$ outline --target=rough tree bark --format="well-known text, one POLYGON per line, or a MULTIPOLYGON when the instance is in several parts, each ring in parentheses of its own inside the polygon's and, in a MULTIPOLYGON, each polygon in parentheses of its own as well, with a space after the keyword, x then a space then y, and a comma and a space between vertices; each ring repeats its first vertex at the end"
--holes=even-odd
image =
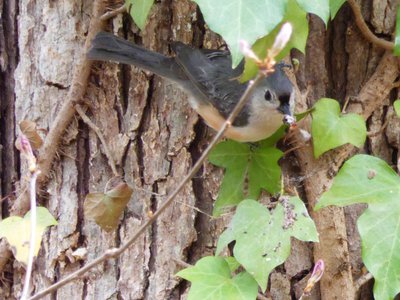
MULTIPOLYGON (((135 191, 117 230, 108 234, 83 216, 83 199, 88 192, 102 191, 112 175, 98 137, 77 117, 65 133, 49 183, 40 200, 58 220, 58 225, 47 232, 34 270, 33 282, 34 290, 39 291, 102 254, 106 249, 117 246, 127 240, 188 171, 213 134, 190 108, 183 93, 161 78, 133 67, 108 63, 95 63, 85 100, 89 105, 88 115, 106 136, 119 170, 135 191), (81 260, 72 254, 78 247, 87 249, 88 256, 81 260)), ((6 217, 13 202, 15 186, 24 178, 24 165, 20 166, 18 155, 13 146, 19 121, 29 118, 45 130, 49 129, 69 91, 74 63, 81 54, 92 12, 92 1, 67 0, 53 1, 0 1, 1 14, 0 33, 0 99, 1 176, 2 218, 6 217)), ((211 219, 212 204, 217 195, 222 172, 206 162, 202 170, 180 194, 176 201, 136 244, 119 258, 99 266, 81 279, 58 290, 52 298, 65 299, 186 299, 188 285, 173 275, 183 267, 177 261, 181 260, 194 263, 203 256, 213 254, 217 239, 227 223, 224 219, 211 219)), ((310 16, 310 32, 306 56, 292 52, 302 63, 296 76, 299 89, 303 94, 308 90, 307 102, 301 103, 303 109, 324 96, 335 98, 342 102, 350 96, 350 107, 363 86, 375 72, 385 52, 365 41, 355 25, 351 10, 345 5, 326 31, 320 19, 310 16)), ((324 257, 327 261, 327 277, 322 282, 320 289, 315 289, 309 299, 351 299, 353 281, 362 274, 360 240, 354 223, 364 207, 356 206, 343 209, 332 209, 315 215, 321 236, 321 244, 317 246, 293 240, 292 253, 288 260, 271 275, 269 293, 272 299, 298 299, 307 280, 315 258, 324 257)), ((153 50, 168 54, 170 40, 177 40, 199 47, 215 48, 221 45, 221 40, 207 28, 195 4, 188 0, 162 0, 155 3, 144 31, 140 32, 127 16, 120 15, 108 23, 108 30, 153 50)), ((327 188, 342 159, 331 154, 320 160, 304 164, 309 157, 307 148, 287 156, 282 162, 288 182, 297 188, 311 208, 322 191, 327 188)), ((370 137, 364 151, 378 156, 396 165, 400 141, 398 133, 400 122, 389 105, 396 95, 390 93, 368 118, 369 130, 376 132, 388 120, 389 124, 383 133, 370 137)), ((361 0, 365 18, 375 32, 389 38, 393 30, 398 1, 361 0)), ((3 270, 0 293, 0 299, 16 299, 20 295, 24 273, 20 265, 4 253, 0 253, 0 266, 2 255, 8 259, 3 270)), ((371 286, 365 285, 361 293, 361 299, 372 299, 371 286)))

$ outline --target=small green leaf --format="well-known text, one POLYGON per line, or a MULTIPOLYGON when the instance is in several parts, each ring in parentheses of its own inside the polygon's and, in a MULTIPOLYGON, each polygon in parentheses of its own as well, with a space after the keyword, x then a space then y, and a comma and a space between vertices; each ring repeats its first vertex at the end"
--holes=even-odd
MULTIPOLYGON (((16 216, 8 217, 0 222, 0 237, 5 237, 12 248, 15 257, 19 262, 28 263, 29 245, 31 228, 30 225, 30 211, 23 218, 16 216)), ((47 227, 58 224, 57 222, 45 207, 37 207, 37 214, 36 237, 34 253, 36 257, 40 248, 43 233, 47 227)))
POLYGON ((240 263, 233 257, 224 257, 225 260, 228 264, 229 268, 232 274, 234 272, 240 267, 240 263))
POLYGON ((365 155, 356 155, 347 161, 340 170, 334 180, 331 189, 323 194, 315 209, 319 209, 331 205, 343 206, 358 203, 367 203, 368 207, 358 220, 357 225, 362 241, 362 255, 363 261, 367 268, 373 275, 375 279, 374 291, 375 299, 393 299, 400 291, 400 178, 386 162, 376 157, 365 155))
POLYGON ((131 15, 134 21, 138 27, 142 30, 144 29, 148 15, 152 6, 154 2, 154 0, 125 0, 125 4, 128 9, 129 14, 131 15))
POLYGON ((126 183, 118 183, 116 187, 110 190, 105 193, 91 193, 86 196, 84 206, 84 211, 86 218, 94 220, 103 230, 110 231, 114 229, 118 226, 119 220, 120 217, 127 204, 129 201, 133 191, 126 183))
POLYGON ((315 157, 318 157, 325 152, 332 149, 348 143, 352 144, 357 147, 363 147, 367 134, 365 122, 361 116, 354 114, 341 115, 339 103, 335 99, 322 98, 314 106, 315 110, 312 113, 313 120, 312 123, 312 133, 314 148, 314 153, 315 157))
POLYGON ((200 259, 195 266, 180 271, 176 274, 192 283, 188 296, 188 300, 243 300, 252 300, 256 299, 258 290, 256 281, 246 272, 242 272, 232 277, 229 265, 225 259, 221 257, 216 257, 211 256, 200 259))
POLYGON ((398 117, 400 117, 400 100, 398 99, 399 100, 395 100, 393 104, 394 108, 395 111, 398 117))
POLYGON ((308 13, 312 13, 320 17, 324 22, 326 26, 330 16, 330 5, 329 0, 297 0, 298 4, 308 13))
POLYGON ((234 256, 241 265, 255 278, 262 290, 266 289, 268 277, 271 271, 286 260, 290 253, 290 240, 292 236, 304 241, 318 241, 318 235, 314 223, 310 217, 302 201, 296 197, 282 197, 276 208, 271 212, 265 207, 256 201, 252 200, 244 200, 238 206, 235 214, 228 229, 220 236, 224 241, 218 243, 218 251, 234 239, 236 242, 234 248, 234 256))
POLYGON ((231 52, 233 67, 237 66, 243 58, 239 48, 239 41, 244 40, 251 45, 258 39, 266 35, 281 22, 286 8, 287 0, 282 0, 278 1, 274 0, 217 0, 194 0, 199 6, 206 22, 210 29, 221 35, 228 45, 231 52))
POLYGON ((224 209, 237 205, 244 197, 243 186, 247 171, 247 166, 250 154, 250 149, 248 145, 243 143, 239 143, 228 139, 227 141, 219 143, 212 151, 209 156, 209 161, 213 164, 225 168, 225 173, 222 181, 217 200, 216 201, 214 207, 213 215, 217 216, 221 214, 224 209))
MULTIPOLYGON (((295 0, 288 0, 287 9, 284 17, 281 23, 278 24, 271 33, 258 40, 257 41, 252 48, 259 58, 265 58, 267 54, 267 50, 272 47, 276 36, 279 32, 283 23, 289 22, 293 28, 293 32, 289 41, 285 48, 280 53, 274 60, 278 61, 287 56, 292 48, 296 48, 300 51, 304 53, 308 34, 308 21, 306 12, 301 8, 300 8, 295 0)), ((256 63, 250 59, 246 59, 245 69, 241 79, 242 82, 248 81, 256 75, 258 70, 256 63)))
POLYGON ((334 18, 339 10, 346 1, 347 0, 330 0, 329 6, 330 4, 330 9, 331 19, 335 19, 334 18))
POLYGON ((395 37, 394 54, 396 56, 400 56, 400 5, 397 10, 396 21, 395 37))
POLYGON ((222 142, 214 148, 209 157, 210 162, 226 169, 224 178, 221 185, 218 197, 215 204, 213 214, 217 216, 224 212, 224 209, 234 206, 244 199, 244 186, 246 178, 248 178, 248 195, 254 198, 258 197, 262 188, 273 194, 279 192, 280 188, 280 181, 281 171, 277 161, 282 157, 282 152, 271 145, 267 140, 256 146, 240 143, 230 140, 222 142))
POLYGON ((257 199, 262 189, 266 190, 272 194, 275 194, 280 191, 281 181, 280 183, 281 174, 281 170, 278 164, 279 159, 282 157, 282 152, 274 147, 264 147, 260 146, 253 149, 251 155, 250 162, 248 166, 248 197, 253 199, 257 199))

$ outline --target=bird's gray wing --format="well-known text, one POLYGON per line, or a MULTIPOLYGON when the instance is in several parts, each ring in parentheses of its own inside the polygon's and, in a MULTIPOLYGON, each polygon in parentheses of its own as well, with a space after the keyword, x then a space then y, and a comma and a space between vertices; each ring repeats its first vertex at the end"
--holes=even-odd
MULTIPOLYGON (((240 75, 243 69, 243 64, 233 70, 231 67, 231 58, 228 51, 214 50, 204 50, 194 49, 181 43, 174 43, 172 46, 176 54, 175 60, 183 69, 195 89, 192 93, 199 93, 195 96, 201 97, 203 101, 207 101, 215 107, 216 107, 223 117, 227 118, 235 105, 243 94, 246 88, 246 84, 240 83, 237 79, 240 75)), ((248 114, 248 107, 245 107, 236 119, 234 125, 239 126, 243 126, 247 124, 248 114)))

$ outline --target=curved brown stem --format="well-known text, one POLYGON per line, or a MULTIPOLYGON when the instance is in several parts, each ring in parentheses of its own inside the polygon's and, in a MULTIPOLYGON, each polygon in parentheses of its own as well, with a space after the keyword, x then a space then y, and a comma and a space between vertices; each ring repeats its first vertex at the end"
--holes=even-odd
POLYGON ((372 43, 384 49, 392 51, 394 48, 394 43, 377 37, 369 28, 365 22, 361 12, 361 10, 359 6, 356 2, 355 0, 347 0, 354 14, 357 26, 366 39, 372 43))

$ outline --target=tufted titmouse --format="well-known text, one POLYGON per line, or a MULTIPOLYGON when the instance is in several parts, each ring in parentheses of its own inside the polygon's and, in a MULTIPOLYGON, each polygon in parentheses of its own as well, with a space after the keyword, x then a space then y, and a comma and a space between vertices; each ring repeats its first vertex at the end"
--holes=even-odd
MULTIPOLYGON (((96 35, 86 56, 91 60, 113 61, 134 65, 166 78, 176 83, 188 93, 191 106, 201 115, 209 126, 216 130, 220 129, 223 123, 235 106, 246 89, 248 83, 241 83, 237 80, 243 72, 244 62, 233 70, 231 57, 228 51, 224 50, 194 49, 177 41, 171 45, 172 50, 176 53, 176 57, 168 57, 133 44, 110 33, 102 32, 96 35)), ((233 124, 225 133, 226 137, 242 142, 255 142, 269 137, 282 125, 284 117, 291 116, 294 103, 294 88, 282 69, 283 64, 276 64, 274 73, 263 79, 261 83, 257 86, 246 105, 236 118, 233 124)))

